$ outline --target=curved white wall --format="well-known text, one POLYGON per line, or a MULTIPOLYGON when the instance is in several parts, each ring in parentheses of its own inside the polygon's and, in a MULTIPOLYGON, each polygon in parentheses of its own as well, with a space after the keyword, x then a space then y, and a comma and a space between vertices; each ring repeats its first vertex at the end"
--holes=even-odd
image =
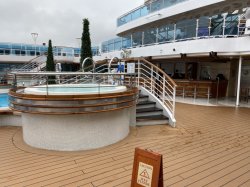
POLYGON ((28 145, 39 148, 52 150, 67 151, 86 150, 93 149, 109 145, 117 142, 123 139, 128 135, 129 131, 129 126, 131 121, 130 117, 131 109, 129 108, 120 110, 100 113, 96 113, 84 115, 42 115, 22 113, 23 135, 24 140, 28 145))

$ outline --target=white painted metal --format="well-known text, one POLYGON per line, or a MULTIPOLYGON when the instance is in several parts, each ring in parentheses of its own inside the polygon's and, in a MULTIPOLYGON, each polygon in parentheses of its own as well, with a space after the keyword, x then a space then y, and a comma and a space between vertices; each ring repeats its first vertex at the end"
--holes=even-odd
POLYGON ((92 69, 94 73, 95 71, 96 62, 92 59, 93 58, 88 57, 86 58, 85 58, 82 64, 82 70, 84 73, 84 66, 87 60, 91 60, 93 64, 93 68, 92 69))
POLYGON ((242 62, 242 58, 240 55, 238 69, 238 74, 237 89, 236 104, 236 106, 239 106, 240 94, 240 90, 241 84, 240 86, 241 82, 241 76, 242 62))

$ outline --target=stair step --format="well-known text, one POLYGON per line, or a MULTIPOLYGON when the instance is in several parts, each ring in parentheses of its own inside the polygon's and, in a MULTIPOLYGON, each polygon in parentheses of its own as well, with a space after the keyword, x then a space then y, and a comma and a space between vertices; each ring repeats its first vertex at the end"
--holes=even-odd
POLYGON ((139 94, 139 98, 148 98, 150 96, 146 95, 139 94))
POLYGON ((137 113, 152 112, 161 111, 163 111, 163 110, 156 107, 150 107, 149 108, 137 109, 136 112, 137 113))
POLYGON ((144 101, 137 103, 136 108, 136 109, 151 108, 155 107, 156 103, 151 101, 144 101))
POLYGON ((154 116, 147 116, 137 117, 136 120, 141 121, 156 120, 168 120, 169 118, 163 115, 156 115, 154 116))
POLYGON ((155 107, 151 107, 149 108, 144 108, 136 109, 136 116, 138 117, 147 116, 151 116, 162 115, 163 111, 164 110, 155 107))
POLYGON ((158 125, 167 124, 169 122, 167 117, 163 115, 157 115, 153 116, 149 116, 137 117, 136 121, 136 125, 139 126, 154 125, 158 125))
POLYGON ((144 101, 140 102, 136 105, 145 105, 152 104, 156 104, 156 102, 152 101, 144 101))
POLYGON ((139 95, 138 101, 141 102, 148 101, 149 96, 145 95, 139 95))

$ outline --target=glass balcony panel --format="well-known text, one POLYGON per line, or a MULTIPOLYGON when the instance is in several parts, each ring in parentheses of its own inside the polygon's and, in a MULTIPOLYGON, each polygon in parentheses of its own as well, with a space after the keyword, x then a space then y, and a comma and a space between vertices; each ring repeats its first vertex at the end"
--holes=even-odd
POLYGON ((238 19, 238 15, 233 14, 229 14, 228 16, 227 14, 225 25, 225 35, 237 35, 238 33, 238 23, 239 23, 238 19))
POLYGON ((140 11, 141 17, 144 16, 148 15, 150 12, 150 5, 148 5, 150 4, 146 5, 140 8, 140 11))
POLYGON ((140 9, 138 9, 134 11, 131 13, 132 18, 131 16, 131 20, 134 20, 140 17, 141 16, 140 13, 140 9))
POLYGON ((196 36, 196 19, 192 19, 188 20, 184 20, 177 22, 176 27, 176 40, 191 38, 196 36))
POLYGON ((12 49, 21 49, 21 45, 19 44, 12 44, 12 49))
POLYGON ((158 40, 159 43, 166 42, 168 42, 174 40, 174 24, 168 24, 170 25, 166 25, 159 27, 158 40))
POLYGON ((198 37, 209 36, 209 21, 210 23, 209 17, 200 17, 199 20, 198 35, 198 37))
POLYGON ((122 43, 122 48, 126 48, 124 49, 128 48, 131 48, 131 35, 129 35, 124 37, 123 36, 122 43))
POLYGON ((133 43, 133 47, 140 46, 142 45, 142 32, 140 32, 142 31, 138 32, 132 34, 133 43))
POLYGON ((119 19, 118 24, 121 25, 125 24, 131 21, 131 15, 132 17, 131 13, 129 14, 124 16, 119 19))
POLYGON ((115 39, 115 41, 114 46, 115 50, 121 50, 122 46, 121 38, 119 38, 115 39))
POLYGON ((163 8, 163 0, 157 0, 151 3, 151 11, 149 12, 154 12, 159 10, 163 8))
POLYGON ((26 50, 35 50, 35 47, 31 45, 27 45, 26 48, 26 50))
POLYGON ((114 40, 109 40, 108 43, 108 51, 111 52, 109 51, 114 51, 114 40))
POLYGON ((178 3, 180 3, 188 0, 156 0, 152 2, 147 4, 146 5, 141 7, 137 9, 132 12, 130 12, 127 14, 118 19, 117 20, 117 25, 120 26, 129 22, 136 19, 149 14, 153 12, 158 11, 164 8, 169 7, 178 3))
POLYGON ((11 49, 11 44, 1 43, 0 44, 0 48, 5 49, 11 49))
POLYGON ((161 43, 166 41, 167 37, 167 30, 166 26, 161 26, 160 28, 159 26, 158 33, 158 42, 161 43))
POLYGON ((217 16, 213 16, 211 20, 211 36, 222 35, 223 33, 223 16, 221 15, 215 15, 217 16))
POLYGON ((102 45, 102 52, 104 53, 108 52, 108 42, 106 41, 107 42, 103 42, 102 45))
POLYGON ((156 43, 157 32, 157 28, 151 28, 144 31, 144 44, 146 45, 156 43))
POLYGON ((174 24, 169 24, 169 26, 168 24, 166 28, 167 36, 166 41, 173 41, 174 39, 174 31, 175 33, 174 28, 174 24))

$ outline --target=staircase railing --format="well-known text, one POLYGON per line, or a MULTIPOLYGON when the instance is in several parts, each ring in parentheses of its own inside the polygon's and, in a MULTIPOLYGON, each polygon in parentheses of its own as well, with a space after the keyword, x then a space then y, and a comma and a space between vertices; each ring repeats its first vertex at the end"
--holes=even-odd
MULTIPOLYGON (((166 113, 166 114, 169 118, 169 121, 172 126, 175 126, 175 103, 176 89, 177 85, 176 84, 165 72, 155 65, 143 58, 136 58, 132 59, 122 60, 126 63, 131 61, 136 64, 135 65, 136 77, 137 82, 137 86, 145 90, 150 93, 152 97, 154 97, 162 107, 166 113)), ((114 68, 115 68, 114 63, 114 57, 109 63, 108 68, 108 72, 112 72, 111 68, 114 68), (112 67, 111 66, 112 63, 112 67)), ((128 70, 125 67, 124 71, 128 70)))
POLYGON ((46 59, 46 55, 42 55, 38 56, 34 58, 25 64, 21 67, 20 68, 12 69, 12 71, 19 72, 38 72, 42 70, 45 66, 46 59))

